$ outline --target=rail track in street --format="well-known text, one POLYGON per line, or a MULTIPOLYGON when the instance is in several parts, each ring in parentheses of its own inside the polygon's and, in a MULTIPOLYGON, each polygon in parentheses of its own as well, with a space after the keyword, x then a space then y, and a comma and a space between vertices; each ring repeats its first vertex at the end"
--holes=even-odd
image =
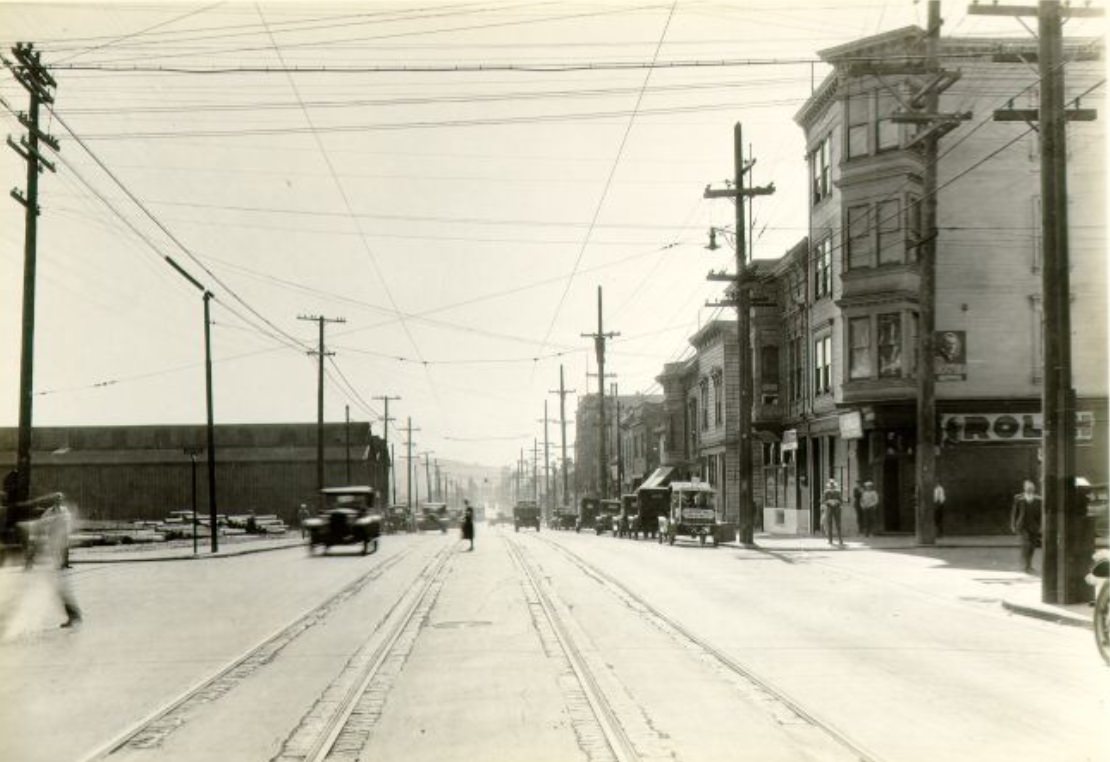
POLYGON ((287 647, 313 627, 321 623, 359 592, 398 564, 413 551, 410 547, 383 558, 371 568, 322 602, 297 617, 291 622, 233 659, 214 674, 204 679, 125 731, 110 742, 85 758, 86 762, 94 762, 110 758, 114 754, 127 750, 156 750, 174 732, 185 725, 198 710, 217 701, 259 669, 274 660, 287 647))
POLYGON ((446 545, 429 561, 409 588, 382 618, 368 639, 347 662, 337 677, 318 698, 284 742, 279 752, 271 758, 271 762, 320 762, 324 760, 357 760, 380 716, 388 693, 401 673, 444 583, 449 560, 455 551, 446 545))
MULTIPOLYGON (((716 663, 724 673, 747 686, 746 692, 773 713, 781 717, 785 714, 792 715, 794 723, 800 723, 822 733, 861 762, 884 762, 880 757, 832 723, 822 718, 784 690, 758 674, 657 608, 611 575, 585 559, 576 552, 549 538, 535 535, 537 541, 555 550, 617 600, 637 613, 646 621, 669 636, 679 645, 700 654, 716 663)), ((788 719, 783 724, 792 724, 788 719)))

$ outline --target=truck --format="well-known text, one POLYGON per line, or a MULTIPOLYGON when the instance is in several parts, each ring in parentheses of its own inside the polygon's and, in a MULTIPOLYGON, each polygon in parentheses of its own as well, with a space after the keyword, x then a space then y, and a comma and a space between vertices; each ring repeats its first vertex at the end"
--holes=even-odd
POLYGON ((699 481, 672 482, 670 486, 670 498, 667 513, 659 518, 658 542, 663 543, 665 538, 667 543, 673 545, 678 536, 686 536, 698 539, 703 546, 710 539, 714 547, 718 545, 720 532, 716 504, 716 492, 709 484, 699 481))

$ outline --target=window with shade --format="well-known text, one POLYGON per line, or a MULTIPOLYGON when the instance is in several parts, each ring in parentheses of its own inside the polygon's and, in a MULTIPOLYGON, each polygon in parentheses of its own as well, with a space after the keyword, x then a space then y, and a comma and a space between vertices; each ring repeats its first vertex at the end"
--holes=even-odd
POLYGON ((813 257, 814 261, 814 298, 818 299, 831 295, 831 281, 832 241, 831 237, 826 237, 815 245, 813 257))
POLYGON ((812 204, 816 205, 830 195, 832 187, 831 178, 832 145, 831 133, 822 138, 811 155, 812 204))
POLYGON ((832 351, 831 336, 827 336, 814 341, 814 395, 826 394, 831 391, 831 359, 832 351))
POLYGON ((900 125, 892 120, 893 114, 899 110, 900 105, 893 95, 884 91, 877 91, 876 96, 876 143, 877 151, 896 149, 900 147, 901 137, 900 125))
POLYGON ((847 100, 847 122, 848 126, 847 139, 847 155, 849 159, 869 155, 869 133, 871 129, 870 93, 862 93, 850 96, 847 100))
POLYGON ((902 232, 901 205, 899 199, 892 199, 879 202, 876 207, 877 215, 879 265, 905 262, 905 240, 902 232))
POLYGON ((872 378, 873 372, 871 337, 871 317, 852 318, 848 323, 849 333, 849 380, 872 378))
POLYGON ((874 266, 874 239, 871 217, 871 205, 864 204, 847 208, 847 250, 848 269, 853 269, 874 266))
POLYGON ((902 344, 901 313, 885 313, 877 316, 876 320, 878 337, 878 361, 880 378, 896 378, 903 376, 902 361, 902 344))

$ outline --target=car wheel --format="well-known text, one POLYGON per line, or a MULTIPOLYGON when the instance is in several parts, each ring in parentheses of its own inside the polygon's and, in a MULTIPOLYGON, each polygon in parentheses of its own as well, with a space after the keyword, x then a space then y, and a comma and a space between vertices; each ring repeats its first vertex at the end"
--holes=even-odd
POLYGON ((368 555, 370 541, 368 539, 363 541, 362 555, 368 555))

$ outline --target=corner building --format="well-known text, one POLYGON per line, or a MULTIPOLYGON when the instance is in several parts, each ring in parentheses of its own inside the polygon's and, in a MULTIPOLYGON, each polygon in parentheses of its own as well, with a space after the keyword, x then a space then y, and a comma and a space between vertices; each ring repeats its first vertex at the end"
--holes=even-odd
MULTIPOLYGON (((916 354, 919 276, 917 250, 922 240, 923 154, 910 144, 919 128, 892 118, 922 86, 926 32, 909 26, 820 52, 834 68, 794 117, 805 133, 810 174, 808 244, 804 307, 787 304, 785 370, 789 386, 782 447, 795 473, 793 523, 800 531, 817 526, 822 481, 836 477, 846 492, 868 478, 880 492, 880 531, 913 532, 916 429, 916 354)), ((1027 478, 1039 481, 1044 343, 1062 338, 1042 335, 1040 138, 1024 124, 994 122, 995 108, 1037 108, 1036 41, 943 38, 940 47, 941 67, 963 75, 941 95, 940 113, 971 112, 972 117, 939 141, 936 279, 936 388, 939 448, 936 475, 946 490, 945 533, 1008 532, 1010 498, 1027 478)), ((1068 180, 1073 376, 1078 402, 1077 473, 1093 482, 1107 481, 1107 282, 1105 214, 1105 108, 1099 108, 1099 120, 1068 125, 1068 180)), ((1083 106, 1099 106, 1104 53, 1102 40, 1066 40, 1066 101, 1084 95, 1083 106)))

